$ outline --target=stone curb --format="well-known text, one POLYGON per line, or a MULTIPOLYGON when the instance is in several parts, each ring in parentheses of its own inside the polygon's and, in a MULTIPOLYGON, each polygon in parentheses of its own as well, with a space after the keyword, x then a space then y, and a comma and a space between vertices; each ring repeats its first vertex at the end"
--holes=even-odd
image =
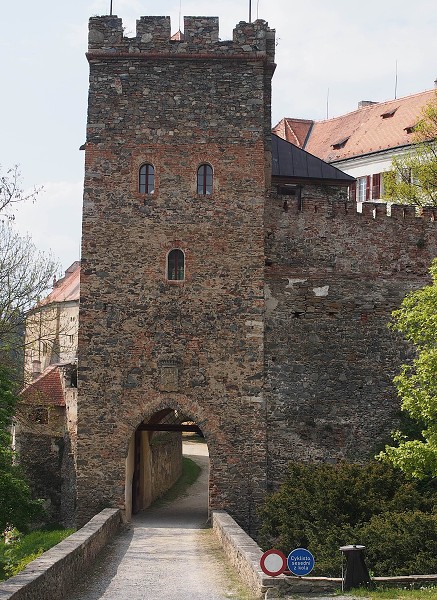
MULTIPOLYGON (((342 578, 314 577, 296 577, 286 576, 270 577, 265 575, 260 567, 260 561, 263 551, 249 535, 243 531, 229 514, 224 511, 212 511, 213 531, 218 538, 228 558, 240 577, 250 588, 258 598, 283 598, 292 594, 314 596, 339 592, 341 588, 342 578)), ((437 585, 437 574, 417 575, 390 577, 376 577, 371 580, 375 583, 389 587, 411 587, 426 584, 432 584, 437 585)))
POLYGON ((97 555, 118 530, 121 524, 121 510, 108 508, 103 510, 94 517, 83 527, 27 565, 25 569, 15 576, 0 584, 0 600, 58 600, 64 596, 80 573, 95 559, 97 555))
POLYGON ((213 531, 218 538, 228 558, 241 578, 250 588, 258 598, 279 596, 290 594, 320 594, 339 590, 341 586, 341 578, 309 577, 304 578, 283 576, 271 577, 264 574, 260 566, 260 561, 263 551, 249 535, 243 531, 230 515, 224 511, 212 511, 213 531))

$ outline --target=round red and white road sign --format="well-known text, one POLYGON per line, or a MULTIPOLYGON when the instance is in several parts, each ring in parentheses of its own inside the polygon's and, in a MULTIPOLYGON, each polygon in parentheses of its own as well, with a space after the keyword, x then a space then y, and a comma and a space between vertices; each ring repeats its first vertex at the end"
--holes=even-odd
POLYGON ((283 553, 279 550, 271 549, 265 552, 264 552, 260 560, 260 565, 262 570, 266 575, 275 577, 282 574, 286 570, 287 566, 287 559, 283 553))

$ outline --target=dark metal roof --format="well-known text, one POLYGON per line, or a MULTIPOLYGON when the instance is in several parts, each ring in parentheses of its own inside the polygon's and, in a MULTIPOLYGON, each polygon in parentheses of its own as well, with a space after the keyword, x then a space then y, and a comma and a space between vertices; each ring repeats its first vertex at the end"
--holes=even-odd
POLYGON ((307 182, 324 183, 334 185, 350 185, 356 178, 346 174, 337 168, 327 163, 313 155, 272 133, 272 176, 281 179, 292 179, 297 182, 307 182))

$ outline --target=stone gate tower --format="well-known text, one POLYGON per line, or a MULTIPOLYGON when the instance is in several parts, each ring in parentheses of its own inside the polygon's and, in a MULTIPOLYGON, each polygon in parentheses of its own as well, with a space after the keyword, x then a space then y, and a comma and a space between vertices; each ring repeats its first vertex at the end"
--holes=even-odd
POLYGON ((182 39, 171 39, 169 17, 142 17, 137 22, 136 37, 124 38, 122 20, 114 16, 90 18, 88 61, 90 65, 90 80, 85 169, 79 353, 78 448, 78 522, 83 522, 106 504, 130 510, 129 448, 137 427, 172 408, 199 424, 210 450, 210 506, 227 509, 249 529, 255 505, 266 489, 266 432, 262 393, 264 350, 263 337, 264 204, 271 173, 271 79, 274 69, 274 33, 264 21, 237 24, 232 41, 218 41, 218 18, 187 17, 182 39))

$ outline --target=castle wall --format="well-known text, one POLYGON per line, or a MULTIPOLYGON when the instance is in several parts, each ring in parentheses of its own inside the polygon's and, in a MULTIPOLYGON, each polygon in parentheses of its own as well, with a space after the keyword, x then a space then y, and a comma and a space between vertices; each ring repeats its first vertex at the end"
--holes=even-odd
POLYGON ((432 209, 425 209, 420 217, 415 216, 414 207, 392 206, 392 216, 386 215, 386 205, 363 204, 363 214, 326 190, 307 186, 303 189, 301 211, 297 198, 279 197, 273 194, 266 204, 266 327, 265 345, 269 478, 271 486, 284 477, 288 461, 315 461, 360 460, 373 456, 383 445, 397 421, 400 405, 391 382, 401 363, 411 356, 411 351, 398 335, 388 330, 387 325, 392 310, 398 307, 406 293, 430 282, 428 267, 437 254, 436 215, 432 209))
POLYGON ((152 502, 163 495, 178 479, 182 472, 182 437, 180 433, 171 433, 164 436, 157 436, 152 438, 150 446, 151 456, 151 471, 152 489, 151 500, 152 502))
POLYGON ((268 488, 278 484, 290 460, 361 460, 376 453, 396 422, 399 406, 391 380, 411 351, 401 339, 387 329, 387 321, 406 293, 429 282, 427 268, 437 252, 435 215, 428 208, 419 218, 411 207, 393 207, 391 216, 384 215, 385 205, 365 204, 361 215, 335 189, 304 186, 301 199, 270 194, 270 82, 274 67, 274 34, 263 21, 238 24, 232 41, 220 42, 216 18, 187 18, 184 41, 170 41, 170 22, 166 17, 141 17, 134 38, 124 38, 121 20, 114 16, 90 19, 89 45, 90 85, 85 167, 79 349, 79 380, 77 451, 78 521, 80 525, 106 505, 125 509, 130 497, 124 483, 132 478, 134 463, 127 447, 137 426, 165 409, 175 409, 200 425, 210 452, 210 508, 227 510, 249 531, 256 523, 256 508, 268 488), (176 247, 185 253, 185 280, 167 280, 167 254, 176 247), (213 167, 213 194, 197 195, 197 167, 204 162, 213 167), (155 191, 146 195, 138 192, 138 170, 146 162, 155 168, 155 191))
POLYGON ((274 37, 264 21, 238 25, 231 42, 219 42, 216 18, 185 19, 185 42, 169 42, 169 21, 164 17, 140 18, 136 38, 123 38, 120 19, 101 16, 90 20, 90 85, 85 169, 79 351, 78 448, 78 522, 83 522, 105 505, 124 507, 125 462, 129 440, 137 425, 162 408, 177 408, 197 422, 206 436, 211 458, 210 496, 212 508, 226 508, 242 523, 249 527, 257 502, 266 489, 265 416, 262 402, 264 301, 263 296, 264 245, 263 230, 264 204, 270 162, 270 79, 273 72, 274 37), (166 281, 166 254, 175 247, 185 253, 186 269, 184 282, 166 281), (145 196, 137 192, 138 168, 147 161, 155 167, 155 193, 145 196), (214 186, 212 195, 197 195, 196 184, 197 166, 206 162, 214 168, 214 186), (165 381, 169 363, 176 365, 177 375, 170 386, 165 381))
POLYGON ((45 517, 49 522, 56 523, 69 527, 73 525, 75 517, 75 503, 76 491, 75 470, 70 437, 66 434, 50 435, 44 432, 35 432, 19 429, 17 435, 17 443, 19 460, 29 482, 34 498, 42 499, 45 511, 45 517))

